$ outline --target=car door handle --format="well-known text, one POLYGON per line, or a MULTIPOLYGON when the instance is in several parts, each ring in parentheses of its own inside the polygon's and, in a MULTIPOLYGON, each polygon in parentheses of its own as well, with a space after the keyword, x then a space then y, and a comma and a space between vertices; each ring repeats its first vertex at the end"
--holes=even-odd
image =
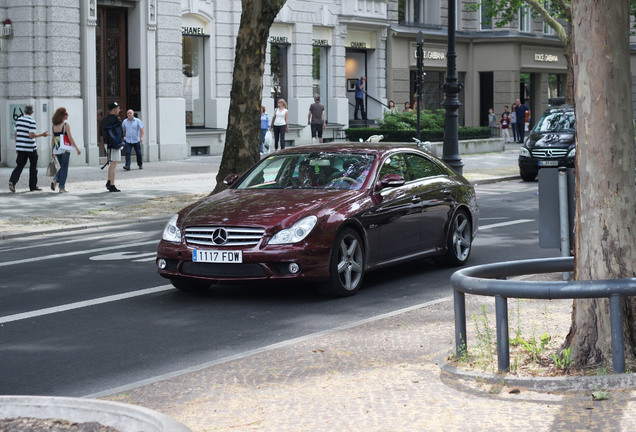
POLYGON ((452 193, 452 189, 448 188, 444 189, 443 188, 443 193, 446 195, 451 195, 452 193))
POLYGON ((421 203, 421 197, 417 196, 419 197, 412 197, 412 202, 413 204, 417 204, 421 203))

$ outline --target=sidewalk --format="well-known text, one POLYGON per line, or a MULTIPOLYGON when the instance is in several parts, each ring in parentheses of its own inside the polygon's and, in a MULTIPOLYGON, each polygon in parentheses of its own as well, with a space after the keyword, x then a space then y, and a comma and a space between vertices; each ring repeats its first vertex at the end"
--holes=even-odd
MULTIPOLYGON (((116 178, 116 186, 123 191, 111 194, 105 187, 107 172, 96 167, 70 167, 66 188, 70 193, 60 194, 49 189, 51 178, 45 176, 43 167, 39 169, 39 185, 43 192, 28 192, 28 168, 24 170, 16 187, 16 193, 11 193, 8 188, 8 181, 13 168, 0 167, 0 240, 64 229, 81 229, 100 224, 110 224, 128 220, 142 220, 150 218, 165 218, 214 189, 221 156, 200 156, 188 158, 182 161, 146 162, 142 171, 133 166, 129 172, 122 169, 123 163, 119 163, 116 178)), ((517 157, 519 145, 509 144, 505 152, 470 155, 462 155, 464 175, 475 184, 496 180, 518 177, 517 157)))

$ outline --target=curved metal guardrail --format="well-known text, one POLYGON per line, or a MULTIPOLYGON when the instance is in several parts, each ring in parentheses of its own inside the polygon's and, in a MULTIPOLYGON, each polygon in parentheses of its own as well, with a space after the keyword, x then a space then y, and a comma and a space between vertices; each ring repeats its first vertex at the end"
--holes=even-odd
POLYGON ((636 295, 636 278, 592 281, 509 281, 507 277, 534 274, 574 271, 574 257, 537 259, 506 262, 469 267, 456 272, 450 277, 454 292, 455 339, 457 357, 467 353, 465 294, 495 296, 498 368, 502 372, 509 372, 510 364, 509 353, 508 298, 553 299, 597 298, 608 298, 610 303, 610 312, 613 368, 615 373, 625 373, 622 297, 636 295))

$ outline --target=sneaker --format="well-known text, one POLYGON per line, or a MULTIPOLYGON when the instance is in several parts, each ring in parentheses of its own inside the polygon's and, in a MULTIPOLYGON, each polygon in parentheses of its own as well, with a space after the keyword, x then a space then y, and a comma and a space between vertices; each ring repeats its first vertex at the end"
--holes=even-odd
POLYGON ((120 192, 120 190, 116 188, 117 187, 113 184, 111 184, 108 189, 109 189, 109 192, 120 192))
POLYGON ((110 189, 111 184, 110 180, 107 180, 105 187, 108 189, 110 189))
POLYGON ((60 188, 59 191, 59 193, 67 193, 68 191, 64 188, 60 188))
POLYGON ((141 164, 139 167, 140 170, 143 170, 143 166, 141 164))
POLYGON ((55 191, 57 183, 57 182, 58 181, 54 180, 52 181, 50 186, 51 190, 55 191))
POLYGON ((42 191, 42 189, 36 186, 35 188, 29 190, 32 192, 35 191, 42 191))
POLYGON ((15 193, 15 187, 14 183, 10 182, 9 183, 9 188, 12 193, 15 193))
POLYGON ((128 166, 123 166, 123 169, 127 171, 130 171, 130 167, 128 166))

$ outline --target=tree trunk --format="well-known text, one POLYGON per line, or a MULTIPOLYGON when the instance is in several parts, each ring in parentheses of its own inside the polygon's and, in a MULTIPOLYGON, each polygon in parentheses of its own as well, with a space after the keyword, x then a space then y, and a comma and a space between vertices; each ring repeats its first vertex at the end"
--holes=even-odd
POLYGON ((219 192, 224 189, 223 179, 229 174, 235 173, 240 174, 244 172, 258 160, 259 154, 260 130, 260 112, 262 97, 264 65, 269 32, 271 26, 276 16, 284 5, 287 0, 242 0, 242 10, 240 26, 237 37, 232 86, 225 145, 222 159, 216 179, 217 183, 213 193, 219 192))
MULTIPOLYGON (((632 119, 631 76, 629 58, 629 0, 574 0, 572 4, 572 32, 576 49, 573 56, 577 147, 576 166, 575 280, 596 280, 634 277, 636 261, 636 195, 634 183, 634 137, 632 119)), ((609 362, 611 354, 610 322, 607 300, 579 300, 574 302, 571 328, 565 344, 571 347, 574 365, 591 366, 609 362)), ((633 359, 635 302, 625 301, 624 331, 626 336, 626 354, 633 359)))

